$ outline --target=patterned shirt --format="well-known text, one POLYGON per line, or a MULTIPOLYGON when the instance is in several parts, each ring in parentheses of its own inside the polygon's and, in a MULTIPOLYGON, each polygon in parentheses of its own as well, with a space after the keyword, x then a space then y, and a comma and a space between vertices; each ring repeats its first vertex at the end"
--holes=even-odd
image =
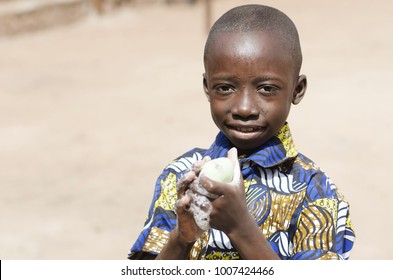
MULTIPOLYGON (((286 123, 277 134, 264 144, 261 149, 247 157, 243 156, 239 157, 245 187, 248 209, 271 246, 281 259, 348 259, 354 243, 355 237, 349 214, 349 205, 332 181, 316 164, 296 150, 288 125, 286 123)), ((176 184, 183 174, 190 169, 191 165, 205 156, 209 156, 213 159, 226 156, 229 149, 233 146, 221 131, 217 136, 215 141, 209 149, 195 148, 181 156, 168 165, 158 179, 156 185, 153 199, 144 228, 129 252, 129 259, 138 258, 142 252, 153 254, 158 254, 169 239, 169 234, 176 224, 176 215, 174 209, 174 204, 177 199, 176 184)), ((211 229, 204 232, 191 249, 189 259, 240 259, 240 256, 225 233, 215 229, 211 229)))

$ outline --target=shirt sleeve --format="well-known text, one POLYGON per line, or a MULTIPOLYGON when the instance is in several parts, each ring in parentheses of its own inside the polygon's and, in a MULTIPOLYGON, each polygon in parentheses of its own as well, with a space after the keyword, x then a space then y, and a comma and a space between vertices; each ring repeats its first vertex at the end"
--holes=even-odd
POLYGON ((128 255, 128 259, 136 259, 143 258, 145 254, 157 255, 168 241, 170 232, 176 227, 176 215, 174 209, 174 205, 177 200, 177 192, 176 185, 181 176, 191 168, 193 163, 202 159, 204 150, 195 148, 176 159, 166 167, 156 182, 152 201, 144 227, 133 246, 131 248, 128 255))
POLYGON ((155 186, 153 198, 143 230, 130 250, 128 256, 129 259, 133 259, 137 258, 145 253, 156 255, 159 253, 166 243, 169 237, 169 233, 172 231, 176 224, 176 216, 174 210, 174 204, 177 199, 177 195, 176 186, 179 175, 175 173, 172 169, 165 169, 158 179, 155 186))

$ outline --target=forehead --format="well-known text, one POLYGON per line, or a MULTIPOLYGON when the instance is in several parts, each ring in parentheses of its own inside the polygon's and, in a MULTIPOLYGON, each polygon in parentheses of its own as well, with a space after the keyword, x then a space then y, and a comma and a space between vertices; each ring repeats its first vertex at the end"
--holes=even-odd
POLYGON ((281 35, 276 32, 268 31, 249 31, 245 32, 218 32, 212 37, 208 49, 205 63, 208 64, 210 60, 221 59, 226 59, 224 60, 233 59, 249 60, 252 62, 262 57, 273 61, 275 60, 290 62, 292 57, 289 43, 281 35))

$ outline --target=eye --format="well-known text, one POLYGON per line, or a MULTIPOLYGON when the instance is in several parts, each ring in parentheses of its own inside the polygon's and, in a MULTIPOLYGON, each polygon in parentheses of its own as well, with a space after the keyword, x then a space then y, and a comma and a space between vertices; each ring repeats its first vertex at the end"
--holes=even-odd
POLYGON ((224 84, 221 84, 216 86, 215 85, 214 90, 215 92, 221 95, 227 95, 232 93, 236 91, 235 90, 232 86, 224 84))
POLYGON ((262 94, 268 96, 274 95, 279 89, 277 86, 271 85, 261 85, 263 86, 259 87, 257 91, 262 94))

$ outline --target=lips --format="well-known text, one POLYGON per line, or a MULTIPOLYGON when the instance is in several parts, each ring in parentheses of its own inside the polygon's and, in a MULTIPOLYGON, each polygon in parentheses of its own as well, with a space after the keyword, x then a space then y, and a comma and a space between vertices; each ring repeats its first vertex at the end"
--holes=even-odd
POLYGON ((265 130, 265 128, 261 126, 246 126, 228 125, 228 128, 232 130, 234 130, 244 133, 246 133, 261 132, 265 130))
POLYGON ((263 144, 269 137, 269 125, 264 126, 248 123, 229 123, 225 125, 223 132, 228 138, 239 150, 246 151, 255 149, 263 144))

